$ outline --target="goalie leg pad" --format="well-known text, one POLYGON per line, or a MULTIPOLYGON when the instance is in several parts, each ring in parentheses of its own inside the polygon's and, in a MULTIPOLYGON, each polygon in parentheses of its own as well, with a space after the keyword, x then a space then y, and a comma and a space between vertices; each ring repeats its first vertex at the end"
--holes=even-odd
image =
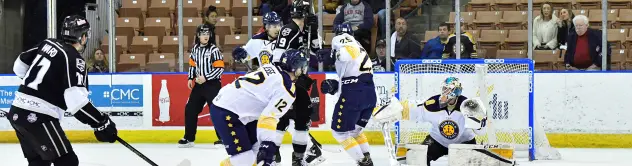
POLYGON ((397 151, 398 161, 403 162, 399 159, 404 159, 405 164, 409 165, 413 165, 426 166, 428 162, 427 163, 427 159, 428 145, 410 144, 409 144, 402 146, 398 147, 397 151))
POLYGON ((513 155, 514 150, 511 146, 497 145, 481 145, 459 144, 451 144, 449 147, 449 165, 487 165, 510 166, 515 165, 515 161, 513 155))
POLYGON ((364 155, 358 144, 358 142, 353 138, 351 133, 349 132, 333 132, 333 137, 342 145, 345 150, 353 159, 357 161, 361 161, 364 157, 364 155))

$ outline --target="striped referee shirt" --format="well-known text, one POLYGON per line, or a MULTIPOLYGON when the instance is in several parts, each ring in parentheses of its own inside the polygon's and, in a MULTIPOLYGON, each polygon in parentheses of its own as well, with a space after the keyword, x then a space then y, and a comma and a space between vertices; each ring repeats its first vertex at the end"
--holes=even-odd
POLYGON ((221 79, 221 76, 224 70, 223 56, 218 48, 213 44, 205 46, 201 46, 200 44, 196 44, 192 49, 192 51, 190 55, 189 64, 190 65, 188 75, 188 79, 191 80, 198 76, 204 76, 208 82, 208 80, 217 80, 221 79))

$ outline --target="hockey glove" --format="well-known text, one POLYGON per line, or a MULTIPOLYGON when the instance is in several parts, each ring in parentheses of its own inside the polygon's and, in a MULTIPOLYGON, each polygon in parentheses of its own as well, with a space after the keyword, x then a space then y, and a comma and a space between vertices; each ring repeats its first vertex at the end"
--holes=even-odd
POLYGON ((305 17, 305 25, 314 29, 318 27, 318 17, 315 15, 309 15, 305 17))
POLYGON ((319 62, 323 62, 330 61, 332 59, 331 54, 331 49, 320 49, 317 51, 317 55, 319 62))
POLYGON ((97 124, 90 126, 95 129, 94 130, 95 137, 96 137, 98 141, 103 142, 115 143, 117 137, 117 131, 115 123, 110 120, 109 116, 105 115, 105 119, 97 124))
POLYGON ((257 165, 270 166, 273 164, 275 156, 275 152, 278 150, 277 145, 270 141, 262 141, 257 156, 257 165))
POLYGON ((333 95, 338 91, 339 83, 337 80, 333 79, 327 79, 321 82, 321 92, 326 94, 330 94, 333 95))
POLYGON ((296 85, 300 88, 304 89, 305 91, 309 91, 311 87, 314 82, 314 80, 310 78, 307 74, 304 74, 299 76, 295 84, 296 85))
POLYGON ((245 62, 248 55, 247 56, 247 52, 244 48, 240 47, 235 47, 232 53, 233 57, 236 62, 240 62, 243 63, 245 62))

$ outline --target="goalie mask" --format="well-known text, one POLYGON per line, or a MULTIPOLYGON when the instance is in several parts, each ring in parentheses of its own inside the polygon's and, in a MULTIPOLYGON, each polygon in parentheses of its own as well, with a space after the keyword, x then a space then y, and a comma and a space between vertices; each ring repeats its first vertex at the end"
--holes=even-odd
POLYGON ((439 101, 439 103, 442 107, 447 105, 448 104, 456 104, 455 101, 461 94, 462 92, 462 88, 461 84, 458 79, 459 78, 453 77, 449 77, 444 80, 443 85, 441 91, 442 92, 439 101))

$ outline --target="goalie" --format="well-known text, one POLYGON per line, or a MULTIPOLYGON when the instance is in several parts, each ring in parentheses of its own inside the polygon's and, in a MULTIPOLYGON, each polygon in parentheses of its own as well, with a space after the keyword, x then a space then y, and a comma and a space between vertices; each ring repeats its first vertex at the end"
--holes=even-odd
MULTIPOLYGON (((417 114, 416 122, 430 122, 432 127, 429 136, 426 137, 421 146, 407 146, 407 148, 397 148, 396 156, 398 161, 403 162, 409 165, 414 164, 424 164, 424 158, 419 158, 425 154, 425 164, 430 165, 430 161, 434 161, 443 156, 448 155, 448 146, 451 144, 476 144, 475 134, 485 134, 486 112, 480 99, 469 99, 461 94, 463 89, 457 77, 448 77, 443 83, 441 94, 433 96, 424 102, 419 104, 414 104, 413 110, 410 110, 411 116, 417 114), (421 147, 411 149, 413 147, 421 147), (421 153, 418 152, 421 148, 421 153)), ((379 109, 374 115, 374 119, 378 121, 393 121, 392 116, 378 115, 381 114, 392 114, 394 109, 379 109)))

